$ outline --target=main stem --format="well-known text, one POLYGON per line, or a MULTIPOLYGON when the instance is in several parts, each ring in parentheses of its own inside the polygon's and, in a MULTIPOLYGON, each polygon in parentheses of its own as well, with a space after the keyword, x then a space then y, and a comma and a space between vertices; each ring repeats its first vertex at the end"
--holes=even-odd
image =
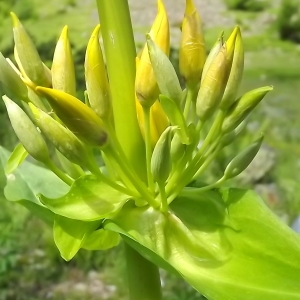
POLYGON ((128 282, 131 300, 161 300, 162 296, 160 284, 160 278, 158 270, 156 266, 147 260, 143 257, 130 246, 125 243, 125 251, 127 267, 128 282), (147 276, 144 274, 147 273, 147 276))
MULTIPOLYGON (((118 139, 129 162, 137 173, 145 182, 147 177, 146 170, 144 144, 138 125, 135 103, 135 92, 134 88, 135 76, 135 60, 136 54, 129 9, 128 1, 124 0, 97 0, 98 10, 101 23, 101 29, 105 53, 107 68, 110 84, 116 134, 118 139)), ((128 245, 125 243, 130 295, 130 300, 162 300, 161 288, 159 272, 157 266, 148 261, 128 245)))

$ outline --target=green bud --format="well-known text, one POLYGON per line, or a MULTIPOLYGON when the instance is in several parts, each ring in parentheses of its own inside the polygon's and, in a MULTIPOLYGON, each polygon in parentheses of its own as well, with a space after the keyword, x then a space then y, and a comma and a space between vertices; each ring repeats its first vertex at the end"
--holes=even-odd
POLYGON ((224 178, 228 179, 232 178, 236 176, 246 169, 248 166, 252 161, 258 152, 261 146, 263 140, 263 136, 250 145, 240 153, 234 158, 232 160, 228 165, 225 170, 224 174, 224 178))
POLYGON ((201 83, 202 83, 211 64, 215 58, 216 56, 219 52, 224 44, 223 38, 224 32, 222 32, 219 37, 218 39, 210 51, 208 56, 207 57, 204 65, 202 74, 201 83))
POLYGON ((177 132, 180 137, 181 141, 181 143, 186 144, 191 144, 188 128, 182 112, 181 110, 175 102, 171 99, 163 95, 160 95, 159 97, 161 105, 163 109, 169 120, 173 126, 177 126, 179 128, 177 132))
POLYGON ((241 122, 233 131, 229 132, 222 136, 221 143, 223 148, 229 145, 233 142, 238 138, 245 128, 247 124, 246 120, 245 120, 241 122))
POLYGON ((8 61, 4 58, 4 57, 1 52, 0 55, 0 82, 1 82, 4 89, 4 92, 9 96, 13 98, 15 97, 20 100, 27 101, 27 88, 26 86, 20 77, 12 67, 8 61))
POLYGON ((45 142, 35 126, 30 119, 26 114, 19 106, 6 96, 2 96, 7 109, 9 118, 12 126, 18 138, 28 153, 34 158, 39 161, 44 162, 48 162, 50 158, 49 157, 48 149, 45 142))
POLYGON ((61 119, 68 129, 72 131, 79 139, 88 144, 95 147, 101 147, 106 145, 108 141, 108 137, 106 131, 104 130, 104 126, 103 122, 94 111, 78 99, 67 93, 60 91, 48 88, 41 87, 37 87, 36 90, 47 98, 57 116, 61 119))
POLYGON ((232 104, 236 99, 236 95, 241 82, 244 66, 244 52, 241 34, 239 27, 236 27, 237 32, 234 47, 233 58, 230 72, 226 87, 224 93, 223 97, 220 104, 220 108, 223 110, 227 110, 232 104))
POLYGON ((49 84, 47 77, 45 73, 45 69, 43 64, 37 51, 31 39, 27 33, 25 29, 15 14, 11 12, 11 16, 13 21, 13 28, 15 47, 18 59, 16 59, 20 69, 24 77, 28 77, 34 84, 39 85, 48 86, 49 84))
POLYGON ((250 113, 258 104, 264 97, 269 91, 273 90, 273 86, 267 86, 252 90, 246 93, 241 97, 231 106, 227 112, 224 120, 221 129, 223 133, 227 133, 231 131, 239 125, 250 113))
POLYGON ((151 171, 153 175, 154 180, 159 183, 164 183, 167 179, 171 170, 172 166, 172 164, 170 150, 171 139, 173 130, 174 127, 168 127, 162 134, 159 139, 153 151, 152 157, 151 160, 151 171))
POLYGON ((199 117, 203 122, 209 119, 218 108, 226 86, 227 79, 226 75, 227 73, 227 69, 226 48, 224 44, 215 57, 206 73, 205 77, 201 83, 199 92, 197 97, 196 104, 196 112, 199 117))
POLYGON ((53 88, 61 91, 65 92, 74 96, 76 95, 76 83, 74 65, 70 43, 68 37, 68 28, 69 27, 65 26, 62 31, 58 41, 55 49, 51 71, 52 73, 52 84, 53 88))
POLYGON ((178 132, 177 134, 176 132, 172 139, 171 144, 170 152, 171 154, 172 161, 176 163, 176 162, 180 160, 180 159, 183 155, 185 151, 186 147, 186 145, 181 143, 181 140, 179 134, 178 136, 178 132))
POLYGON ((161 93, 171 99, 172 99, 179 107, 181 103, 183 98, 183 93, 175 70, 167 55, 156 45, 149 34, 146 34, 147 42, 151 63, 154 71, 155 77, 161 93))
POLYGON ((109 117, 111 113, 111 104, 109 88, 108 80, 104 62, 102 52, 99 41, 100 24, 94 30, 89 41, 86 52, 85 61, 85 73, 86 85, 89 103, 91 108, 95 111, 98 116, 104 119, 109 117))
POLYGON ((38 126, 46 138, 53 144, 56 149, 60 152, 69 160, 74 163, 82 166, 86 166, 88 164, 89 158, 85 147, 79 139, 69 130, 55 120, 48 114, 31 104, 29 104, 30 108, 33 113, 38 126))

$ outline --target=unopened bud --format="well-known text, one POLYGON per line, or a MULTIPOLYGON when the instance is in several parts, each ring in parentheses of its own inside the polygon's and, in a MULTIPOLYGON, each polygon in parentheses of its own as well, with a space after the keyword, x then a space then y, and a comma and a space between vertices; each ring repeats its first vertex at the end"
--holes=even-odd
POLYGON ((69 160, 74 163, 82 166, 86 166, 88 162, 88 155, 86 149, 82 143, 72 132, 55 120, 48 114, 39 109, 30 103, 29 106, 33 113, 38 126, 46 138, 53 144, 56 149, 60 152, 69 160))
POLYGON ((164 183, 167 179, 171 170, 172 166, 171 156, 170 151, 170 147, 173 128, 172 127, 168 127, 163 133, 160 137, 154 149, 151 160, 151 170, 154 180, 159 183, 164 183))
POLYGON ((76 83, 74 65, 71 48, 68 36, 68 28, 69 27, 65 26, 62 31, 57 43, 54 54, 52 66, 51 70, 52 74, 52 85, 54 89, 59 90, 65 92, 74 96, 76 95, 76 83))
POLYGON ((104 130, 104 126, 103 122, 95 112, 90 108, 83 103, 78 99, 64 92, 48 88, 41 87, 37 87, 36 90, 47 98, 50 104, 54 111, 57 115, 70 130, 81 140, 95 147, 105 146, 108 140, 107 132, 104 130))
POLYGON ((171 99, 163 95, 160 95, 159 98, 164 111, 170 121, 170 123, 178 128, 178 133, 183 144, 189 144, 192 142, 191 141, 187 125, 183 114, 179 106, 171 99))
POLYGON ((261 146, 263 140, 263 136, 250 145, 240 153, 234 158, 232 160, 228 165, 225 170, 224 174, 224 178, 228 179, 232 178, 236 176, 246 169, 248 166, 252 161, 258 152, 261 146))
POLYGON ((24 72, 23 76, 29 78, 33 83, 37 85, 48 86, 49 84, 45 72, 44 66, 37 51, 37 50, 22 24, 14 13, 10 13, 13 21, 13 29, 15 46, 19 61, 18 64, 19 66, 24 72))
POLYGON ((147 35, 147 43, 151 62, 157 83, 159 87, 161 93, 171 99, 180 106, 183 97, 183 93, 175 70, 167 55, 159 48, 151 38, 150 35, 147 35))
POLYGON ((201 80, 201 84, 204 79, 209 68, 210 68, 211 64, 214 60, 216 56, 219 52, 224 44, 223 38, 224 32, 221 33, 221 34, 214 45, 213 46, 208 55, 204 65, 201 80))
POLYGON ((4 87, 4 92, 9 96, 13 98, 15 97, 20 100, 27 101, 28 101, 27 88, 20 77, 16 72, 11 66, 1 53, 0 54, 0 81, 2 84, 3 89, 4 87))
POLYGON ((241 34, 239 27, 236 27, 237 32, 236 35, 232 62, 229 76, 223 97, 220 104, 220 108, 223 110, 227 110, 232 104, 236 99, 237 92, 241 82, 244 66, 244 52, 241 34))
POLYGON ((226 76, 227 70, 226 47, 224 45, 215 57, 210 66, 202 82, 201 83, 199 92, 197 97, 196 106, 196 110, 197 114, 202 121, 205 121, 211 117, 213 113, 217 110, 225 89, 227 80, 226 76))
POLYGON ((226 42, 226 49, 227 47, 226 55, 228 68, 228 72, 230 72, 231 67, 233 59, 235 47, 235 43, 237 35, 239 31, 239 27, 237 26, 236 26, 229 37, 226 42))
POLYGON ((192 0, 186 0, 186 4, 185 15, 182 24, 182 30, 181 41, 179 51, 179 66, 180 72, 186 82, 186 84, 192 88, 196 86, 200 81, 202 72, 206 57, 206 52, 204 38, 202 30, 202 26, 200 17, 192 0))
POLYGON ((100 24, 94 30, 88 44, 86 52, 85 61, 85 75, 87 92, 90 106, 96 113, 100 117, 104 119, 109 118, 111 111, 111 105, 108 80, 104 62, 102 52, 99 41, 100 24))
POLYGON ((247 121, 245 120, 237 126, 234 130, 229 132, 222 136, 220 143, 222 144, 222 147, 225 147, 229 145, 235 141, 238 138, 245 128, 247 124, 247 121))
POLYGON ((241 97, 231 106, 227 112, 224 120, 221 129, 223 133, 227 133, 231 131, 239 125, 250 113, 258 104, 264 97, 269 91, 273 90, 273 86, 267 86, 252 90, 246 93, 241 97))
POLYGON ((181 143, 181 141, 179 136, 176 132, 171 142, 171 146, 170 150, 172 161, 175 163, 179 161, 185 152, 186 148, 186 145, 181 143))
MULTIPOLYGON (((150 106, 158 99, 159 91, 156 80, 150 60, 147 44, 143 48, 140 58, 138 58, 135 86, 136 94, 138 99, 143 106, 150 106)), ((154 41, 167 56, 169 55, 170 43, 169 24, 168 19, 165 8, 163 4, 162 0, 158 0, 158 12, 149 34, 154 41)))
POLYGON ((35 126, 30 119, 26 114, 19 106, 6 96, 2 96, 7 109, 9 118, 12 126, 18 138, 28 153, 35 159, 42 162, 48 162, 50 158, 49 157, 48 149, 45 142, 35 126))

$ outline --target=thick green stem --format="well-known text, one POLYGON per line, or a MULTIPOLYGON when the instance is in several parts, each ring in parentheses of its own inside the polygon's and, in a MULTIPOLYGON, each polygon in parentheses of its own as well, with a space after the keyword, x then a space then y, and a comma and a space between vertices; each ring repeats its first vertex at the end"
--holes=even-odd
POLYGON ((128 159, 137 173, 141 178, 146 179, 146 172, 144 144, 140 131, 137 119, 135 100, 135 92, 134 88, 135 76, 135 61, 136 53, 130 16, 128 4, 127 0, 97 0, 99 14, 107 67, 111 91, 115 128, 118 139, 128 159))
MULTIPOLYGON (((129 162, 140 178, 145 182, 147 178, 144 142, 138 125, 135 100, 135 60, 136 54, 132 28, 128 3, 126 0, 97 0, 106 60, 111 92, 115 127, 117 138, 129 162)), ((126 245, 126 255, 130 295, 131 300, 161 300, 161 287, 158 268, 153 264, 144 258, 128 245, 126 245)))
POLYGON ((130 291, 130 300, 162 300, 162 295, 160 285, 160 278, 158 268, 153 264, 147 260, 127 244, 125 242, 125 249, 127 266, 128 274, 128 283, 130 291))

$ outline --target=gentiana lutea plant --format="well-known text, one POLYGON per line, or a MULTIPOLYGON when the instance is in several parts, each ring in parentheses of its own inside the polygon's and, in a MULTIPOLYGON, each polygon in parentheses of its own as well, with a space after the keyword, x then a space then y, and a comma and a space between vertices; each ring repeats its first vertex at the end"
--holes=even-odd
POLYGON ((44 65, 31 39, 16 15, 12 12, 15 62, 0 56, 0 81, 5 94, 3 98, 13 128, 20 142, 11 154, 1 148, 1 160, 7 176, 5 195, 7 199, 22 204, 52 227, 54 240, 63 258, 68 261, 82 248, 90 250, 104 250, 118 245, 122 238, 125 244, 130 298, 134 300, 158 300, 162 298, 158 268, 163 268, 180 276, 209 300, 293 300, 300 299, 300 238, 270 211, 253 191, 221 187, 224 182, 238 175, 251 163, 262 143, 262 136, 254 137, 252 143, 230 160, 221 178, 215 182, 200 183, 199 179, 222 150, 243 133, 246 118, 272 88, 268 86, 258 88, 239 96, 238 90, 242 77, 244 62, 244 50, 240 29, 236 26, 226 41, 222 33, 207 56, 200 18, 192 0, 186 0, 179 51, 179 71, 184 83, 183 87, 168 57, 170 48, 168 18, 163 2, 158 0, 158 12, 140 54, 136 55, 128 4, 125 0, 97 0, 100 23, 94 30, 88 43, 84 62, 86 86, 83 100, 77 98, 74 68, 67 27, 63 28, 55 49, 51 70, 44 65), (43 167, 24 161, 28 154, 41 163, 43 167), (96 162, 100 152, 103 160, 101 166, 96 162), (103 41, 103 49, 99 41, 100 37, 103 41))

